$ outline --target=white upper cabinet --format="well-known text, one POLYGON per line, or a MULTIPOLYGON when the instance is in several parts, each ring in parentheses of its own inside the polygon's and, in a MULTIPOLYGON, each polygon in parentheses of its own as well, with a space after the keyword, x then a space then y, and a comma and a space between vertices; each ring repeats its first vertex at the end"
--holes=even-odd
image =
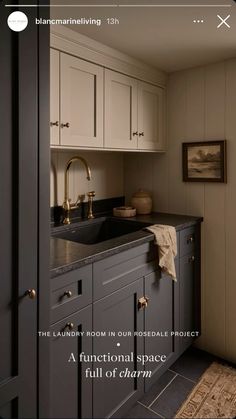
POLYGON ((104 144, 106 148, 123 149, 137 149, 137 144, 138 133, 137 130, 137 92, 138 82, 134 79, 116 72, 105 69, 105 139, 104 144))
POLYGON ((50 51, 50 143, 53 145, 59 145, 59 132, 60 128, 59 126, 60 122, 59 117, 59 51, 52 49, 50 51))
POLYGON ((105 140, 104 144, 106 148, 137 150, 147 150, 160 151, 164 150, 164 90, 151 84, 138 81, 135 79, 110 70, 105 70, 105 140))
POLYGON ((64 146, 91 147, 103 147, 103 68, 94 64, 85 61, 61 52, 60 57, 60 117, 60 145, 64 146))
POLYGON ((50 66, 50 118, 51 146, 57 148, 70 148, 123 150, 140 151, 165 151, 165 119, 166 77, 164 73, 153 69, 128 57, 110 49, 111 55, 107 54, 107 50, 103 45, 77 34, 68 33, 68 38, 72 37, 71 41, 64 40, 64 34, 68 32, 62 28, 57 37, 52 36, 52 44, 50 66))
POLYGON ((138 149, 145 150, 163 150, 165 145, 164 143, 165 129, 164 123, 165 119, 165 108, 164 91, 160 88, 144 82, 139 82, 138 85, 138 149))

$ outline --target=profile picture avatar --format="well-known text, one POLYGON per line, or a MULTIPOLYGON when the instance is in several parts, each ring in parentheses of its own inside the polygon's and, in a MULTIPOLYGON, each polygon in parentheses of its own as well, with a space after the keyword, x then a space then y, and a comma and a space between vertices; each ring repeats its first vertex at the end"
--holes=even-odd
POLYGON ((27 27, 28 23, 28 19, 26 15, 23 12, 15 11, 8 16, 8 18, 7 22, 9 27, 12 31, 18 32, 22 31, 27 27))

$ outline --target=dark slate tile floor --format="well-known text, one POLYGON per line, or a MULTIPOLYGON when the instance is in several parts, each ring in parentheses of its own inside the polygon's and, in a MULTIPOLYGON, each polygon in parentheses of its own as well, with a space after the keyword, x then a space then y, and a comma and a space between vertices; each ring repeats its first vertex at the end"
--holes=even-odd
POLYGON ((131 419, 162 418, 169 419, 173 419, 178 410, 186 399, 193 388, 199 380, 201 376, 211 363, 217 359, 214 356, 195 348, 190 348, 168 369, 141 399, 136 404, 125 417, 131 419))
POLYGON ((162 417, 168 418, 172 418, 189 394, 195 385, 195 382, 189 380, 181 376, 177 375, 175 377, 161 394, 153 402, 150 406, 154 411, 162 415, 162 417))
POLYGON ((208 367, 213 361, 217 359, 217 358, 210 354, 199 350, 195 348, 191 348, 185 352, 170 368, 170 370, 176 373, 194 381, 197 382, 201 376, 208 367))
POLYGON ((176 373, 169 370, 167 370, 157 381, 149 390, 140 400, 141 403, 146 406, 150 406, 151 404, 154 400, 166 387, 175 377, 176 373))

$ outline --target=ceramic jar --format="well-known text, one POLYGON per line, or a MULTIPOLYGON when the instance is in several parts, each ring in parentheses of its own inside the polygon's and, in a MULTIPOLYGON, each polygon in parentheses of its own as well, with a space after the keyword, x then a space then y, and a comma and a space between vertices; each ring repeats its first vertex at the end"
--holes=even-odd
POLYGON ((133 194, 131 201, 131 205, 135 208, 136 208, 137 214, 150 214, 152 210, 152 200, 151 196, 148 192, 141 189, 139 191, 133 194))

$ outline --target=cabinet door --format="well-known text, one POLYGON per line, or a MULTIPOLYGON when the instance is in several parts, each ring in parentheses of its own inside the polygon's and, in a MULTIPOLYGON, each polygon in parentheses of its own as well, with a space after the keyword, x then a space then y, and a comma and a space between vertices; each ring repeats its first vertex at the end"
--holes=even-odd
POLYGON ((85 333, 92 330, 92 309, 90 305, 84 309, 74 314, 51 326, 51 335, 59 332, 68 331, 66 324, 73 323, 73 332, 84 332, 84 335, 77 336, 55 337, 51 337, 51 380, 50 385, 51 409, 50 418, 92 418, 92 383, 91 379, 85 378, 85 369, 91 367, 91 363, 79 363, 79 355, 82 351, 87 355, 92 355, 92 338, 85 333), (73 362, 73 357, 76 362, 73 362))
POLYGON ((164 146, 165 124, 164 120, 165 118, 165 109, 164 90, 156 86, 147 83, 139 82, 138 85, 138 149, 149 150, 164 150, 164 146))
POLYGON ((59 122, 59 66, 59 51, 50 48, 50 145, 59 145, 59 129, 60 131, 59 122))
MULTIPOLYGON (((198 289, 198 274, 197 276, 199 260, 193 253, 180 258, 180 323, 180 330, 184 332, 198 331, 199 326, 198 319, 199 318, 198 307, 199 294, 198 289)), ((180 352, 182 352, 193 343, 194 337, 182 337, 179 339, 180 343, 180 352)))
MULTIPOLYGON (((137 354, 143 354, 143 338, 134 337, 134 331, 142 330, 143 324, 143 312, 138 310, 137 301, 143 294, 143 279, 140 279, 104 298, 96 302, 94 305, 93 319, 94 323, 94 332, 105 332, 106 337, 94 337, 94 354, 128 355, 133 354, 136 360, 137 354), (128 333, 132 336, 119 336, 119 332, 128 333), (114 332, 115 336, 111 336, 114 332)), ((130 378, 120 377, 119 374, 126 370, 131 372, 141 368, 140 364, 136 365, 136 361, 132 362, 100 363, 94 363, 94 369, 101 368, 103 376, 100 378, 94 378, 93 398, 94 414, 94 418, 123 417, 128 409, 141 396, 143 388, 143 378, 130 378), (107 371, 111 371, 117 367, 116 378, 106 378, 107 371)))
POLYGON ((60 144, 64 146, 91 147, 103 147, 103 68, 69 55, 61 53, 61 95, 60 100, 61 122, 61 132, 60 130, 61 139, 60 144))
MULTIPOLYGON (((148 305, 144 311, 145 323, 145 327, 144 328, 146 332, 158 332, 160 336, 151 336, 145 337, 145 354, 149 356, 152 355, 166 355, 166 362, 150 363, 146 364, 146 369, 152 372, 152 376, 145 379, 145 390, 146 392, 157 379, 174 361, 177 356, 175 344, 175 337, 170 333, 179 328, 178 327, 178 317, 175 316, 178 303, 178 290, 179 284, 175 282, 168 276, 162 274, 159 270, 150 274, 145 277, 145 296, 149 298, 148 305)), ((178 276, 178 259, 176 259, 176 270, 178 276)))
POLYGON ((137 80, 110 70, 105 70, 105 147, 119 149, 136 149, 137 147, 137 80))

